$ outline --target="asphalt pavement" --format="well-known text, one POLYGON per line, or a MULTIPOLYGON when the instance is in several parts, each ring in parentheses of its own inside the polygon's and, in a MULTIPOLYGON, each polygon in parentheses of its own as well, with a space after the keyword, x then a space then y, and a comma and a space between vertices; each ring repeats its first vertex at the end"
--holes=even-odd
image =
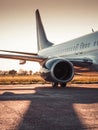
POLYGON ((98 130, 98 84, 76 84, 70 85, 69 84, 67 88, 52 88, 50 84, 43 84, 45 85, 39 84, 34 84, 30 85, 0 85, 0 130, 98 130))

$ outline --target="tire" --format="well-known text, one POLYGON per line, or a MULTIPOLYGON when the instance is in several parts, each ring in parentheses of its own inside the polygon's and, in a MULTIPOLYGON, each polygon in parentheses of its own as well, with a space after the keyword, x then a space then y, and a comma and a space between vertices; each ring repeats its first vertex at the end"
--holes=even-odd
POLYGON ((52 87, 55 88, 59 87, 58 86, 58 83, 52 83, 52 87))
POLYGON ((63 88, 65 88, 67 84, 68 83, 60 83, 60 86, 63 88))

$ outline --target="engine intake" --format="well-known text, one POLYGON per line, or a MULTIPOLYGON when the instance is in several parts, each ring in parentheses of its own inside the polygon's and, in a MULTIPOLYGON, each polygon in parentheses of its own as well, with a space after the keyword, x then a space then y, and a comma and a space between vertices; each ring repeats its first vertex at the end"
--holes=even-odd
POLYGON ((41 72, 41 76, 46 80, 51 82, 55 82, 64 83, 68 82, 72 79, 74 75, 74 71, 73 66, 71 62, 62 58, 52 58, 54 59, 50 59, 45 62, 42 67, 41 72))

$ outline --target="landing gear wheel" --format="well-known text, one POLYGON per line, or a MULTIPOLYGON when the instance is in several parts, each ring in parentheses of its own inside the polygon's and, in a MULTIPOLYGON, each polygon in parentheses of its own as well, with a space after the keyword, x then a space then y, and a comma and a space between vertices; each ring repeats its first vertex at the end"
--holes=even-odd
POLYGON ((66 84, 68 83, 60 83, 60 85, 62 88, 66 87, 66 84))
POLYGON ((59 87, 58 86, 58 83, 52 83, 52 87, 55 88, 59 87))

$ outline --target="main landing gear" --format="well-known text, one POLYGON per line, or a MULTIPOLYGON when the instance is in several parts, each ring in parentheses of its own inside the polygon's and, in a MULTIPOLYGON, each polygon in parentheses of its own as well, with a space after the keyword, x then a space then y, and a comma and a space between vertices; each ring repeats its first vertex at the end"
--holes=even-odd
POLYGON ((52 86, 53 88, 57 88, 60 84, 60 87, 65 88, 67 83, 54 83, 53 81, 52 86))

